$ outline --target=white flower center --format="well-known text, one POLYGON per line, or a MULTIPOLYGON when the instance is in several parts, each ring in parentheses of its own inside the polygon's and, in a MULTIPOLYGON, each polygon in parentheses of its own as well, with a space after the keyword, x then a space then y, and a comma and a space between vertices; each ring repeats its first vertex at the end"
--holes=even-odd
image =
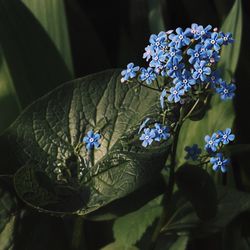
POLYGON ((175 52, 171 52, 170 55, 173 56, 175 55, 175 52))
POLYGON ((89 141, 90 142, 92 143, 94 140, 94 138, 90 138, 89 141))
POLYGON ((217 162, 218 165, 222 165, 222 162, 220 161, 217 162))
POLYGON ((182 40, 183 39, 183 35, 179 35, 179 39, 182 40))
POLYGON ((176 70, 179 68, 176 66, 174 66, 173 69, 176 70))
POLYGON ((204 35, 205 33, 205 31, 201 31, 201 35, 204 35))
POLYGON ((175 90, 173 92, 174 95, 178 94, 178 92, 179 91, 175 90))
POLYGON ((187 79, 184 79, 183 82, 185 84, 188 82, 187 79))
POLYGON ((198 69, 198 73, 202 74, 201 73, 203 72, 202 69, 198 69))
POLYGON ((211 140, 207 143, 210 145, 214 144, 213 143, 213 141, 211 140))
POLYGON ((228 90, 226 89, 225 88, 223 92, 226 94, 228 93, 228 90))
POLYGON ((199 57, 199 53, 195 53, 194 55, 195 57, 199 57))
POLYGON ((158 46, 161 44, 158 42, 156 42, 155 45, 158 46))
POLYGON ((162 129, 159 129, 158 132, 160 134, 163 132, 162 129))
POLYGON ((211 44, 215 44, 215 40, 211 40, 211 44))
POLYGON ((223 134, 223 139, 226 139, 227 137, 226 133, 224 136, 223 134))
POLYGON ((226 37, 224 37, 223 40, 226 41, 229 39, 226 37))
POLYGON ((146 134, 145 139, 148 140, 149 138, 148 134, 147 136, 146 134))

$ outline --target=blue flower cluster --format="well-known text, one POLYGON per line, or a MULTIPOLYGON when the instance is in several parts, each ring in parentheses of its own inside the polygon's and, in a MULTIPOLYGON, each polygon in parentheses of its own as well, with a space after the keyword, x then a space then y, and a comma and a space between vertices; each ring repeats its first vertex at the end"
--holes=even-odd
POLYGON ((153 141, 157 141, 158 142, 162 140, 167 140, 170 136, 170 131, 169 127, 165 126, 161 125, 163 124, 156 123, 154 124, 154 128, 145 128, 148 118, 145 123, 144 121, 140 127, 139 132, 140 133, 143 128, 143 132, 141 135, 139 139, 142 141, 142 146, 145 147, 146 147, 152 144, 153 141))
POLYGON ((149 63, 149 67, 145 68, 140 68, 132 63, 128 64, 127 69, 122 71, 122 82, 128 81, 133 78, 138 77, 138 80, 150 85, 156 80, 158 76, 168 77, 172 79, 168 86, 163 86, 161 98, 161 106, 164 107, 165 96, 168 102, 173 103, 184 103, 189 95, 188 92, 200 85, 204 87, 205 84, 210 83, 210 86, 220 95, 222 100, 230 99, 234 97, 235 85, 232 83, 229 84, 222 80, 216 68, 216 64, 220 58, 220 51, 222 46, 230 44, 234 41, 231 33, 217 32, 217 28, 213 30, 211 25, 204 27, 202 25, 192 24, 190 28, 183 29, 179 27, 175 31, 161 32, 158 34, 151 34, 149 41, 149 45, 145 48, 145 52, 142 57, 149 63))
POLYGON ((204 139, 206 143, 205 145, 205 149, 207 153, 208 154, 202 155, 201 154, 202 150, 199 148, 197 144, 194 144, 194 145, 190 147, 190 146, 185 147, 185 152, 186 150, 187 154, 185 157, 186 160, 200 161, 201 165, 209 163, 213 164, 212 165, 213 170, 217 171, 220 170, 224 173, 227 171, 227 168, 230 163, 230 160, 223 155, 221 151, 221 150, 225 144, 226 145, 235 140, 235 135, 231 133, 231 129, 229 128, 228 128, 224 130, 225 131, 219 130, 211 135, 213 136, 206 135, 204 139), (207 158, 209 158, 209 161, 206 161, 207 158))
POLYGON ((205 149, 212 157, 210 158, 210 162, 213 166, 213 169, 216 171, 220 169, 223 173, 227 171, 227 166, 229 165, 230 161, 229 159, 225 158, 221 152, 218 152, 223 146, 228 144, 234 140, 235 139, 235 135, 231 133, 231 130, 232 129, 228 128, 224 131, 220 130, 212 134, 212 136, 206 135, 204 139, 205 139, 206 145, 205 144, 205 149))
POLYGON ((231 129, 229 128, 228 128, 224 131, 220 130, 215 133, 212 134, 212 136, 206 135, 205 138, 204 137, 206 143, 205 148, 207 151, 208 152, 215 152, 219 149, 224 145, 228 144, 235 139, 235 135, 231 133, 231 129))
POLYGON ((87 150, 91 150, 95 148, 99 148, 101 144, 100 144, 99 140, 101 139, 101 135, 98 133, 94 133, 93 130, 89 130, 91 131, 88 131, 86 136, 83 138, 83 142, 86 144, 86 148, 87 150))

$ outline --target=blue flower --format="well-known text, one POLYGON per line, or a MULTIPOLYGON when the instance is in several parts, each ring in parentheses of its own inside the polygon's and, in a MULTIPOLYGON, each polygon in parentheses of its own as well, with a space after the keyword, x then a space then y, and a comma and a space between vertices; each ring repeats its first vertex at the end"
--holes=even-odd
POLYGON ((156 135, 154 139, 155 141, 166 140, 170 137, 170 129, 168 127, 161 125, 163 124, 155 123, 155 135, 156 135))
POLYGON ((149 41, 151 45, 152 45, 154 49, 158 49, 158 48, 162 49, 166 47, 167 45, 167 41, 166 43, 167 37, 166 33, 162 31, 158 35, 154 34, 151 35, 149 41))
POLYGON ((220 50, 220 46, 223 44, 223 40, 219 35, 219 33, 215 32, 214 31, 211 35, 211 37, 206 39, 205 42, 205 47, 209 49, 216 49, 214 50, 218 51, 220 50))
POLYGON ((172 62, 168 62, 167 65, 168 68, 167 75, 173 78, 177 77, 181 74, 181 70, 186 66, 184 64, 179 62, 177 58, 174 58, 172 62))
POLYGON ((196 84, 196 80, 192 78, 190 71, 189 71, 185 69, 184 69, 181 75, 180 75, 176 78, 173 80, 174 85, 175 84, 180 83, 182 84, 185 91, 187 91, 191 89, 191 86, 196 84))
POLYGON ((198 35, 200 35, 200 32, 202 28, 201 24, 200 27, 198 24, 194 23, 190 25, 192 26, 191 27, 190 32, 193 36, 195 39, 195 40, 199 39, 199 37, 197 38, 198 35))
POLYGON ((172 33, 172 34, 169 35, 169 39, 172 40, 169 45, 169 47, 173 47, 172 46, 179 49, 180 48, 184 46, 189 45, 191 40, 190 39, 188 36, 190 35, 190 29, 186 29, 184 32, 183 29, 179 27, 179 28, 176 29, 176 35, 172 33))
POLYGON ((229 33, 224 34, 226 33, 220 32, 220 35, 223 40, 223 45, 227 45, 234 42, 234 39, 232 38, 232 34, 228 32, 229 33))
POLYGON ((230 164, 230 160, 224 157, 222 153, 217 153, 215 157, 211 157, 210 160, 210 162, 213 166, 213 170, 218 171, 220 169, 224 174, 227 170, 227 166, 230 164))
POLYGON ((183 87, 183 84, 181 83, 177 83, 175 86, 170 88, 170 95, 168 97, 168 101, 170 102, 174 102, 176 103, 180 101, 181 100, 181 96, 184 95, 185 91, 183 87))
POLYGON ((148 45, 145 49, 145 51, 143 55, 143 58, 146 59, 147 62, 154 54, 154 51, 153 46, 148 45))
POLYGON ((220 54, 216 51, 215 50, 213 51, 209 50, 212 52, 209 56, 209 59, 210 63, 214 64, 215 63, 219 61, 220 59, 220 54))
POLYGON ((123 77, 121 78, 121 82, 123 82, 133 78, 136 76, 136 72, 139 70, 139 66, 135 66, 134 68, 134 63, 130 63, 127 65, 127 69, 122 71, 121 74, 123 77))
POLYGON ((195 72, 194 70, 193 74, 193 78, 196 79, 201 79, 201 81, 205 81, 207 78, 207 76, 211 74, 211 70, 210 68, 206 66, 207 62, 203 60, 199 62, 196 62, 194 65, 195 72))
POLYGON ((141 68, 141 75, 140 73, 139 77, 141 81, 146 81, 146 82, 149 86, 152 82, 153 81, 156 79, 156 75, 153 69, 149 67, 147 69, 143 68, 141 68))
POLYGON ((209 35, 210 33, 210 31, 212 27, 213 26, 209 25, 204 28, 203 27, 202 25, 199 25, 195 23, 194 22, 191 26, 190 32, 193 36, 194 39, 197 40, 201 38, 203 39, 209 35))
POLYGON ((98 133, 94 133, 93 130, 89 130, 91 131, 88 131, 86 136, 83 138, 83 142, 85 142, 87 150, 91 150, 91 149, 100 147, 100 143, 99 141, 101 137, 102 136, 98 133))
POLYGON ((201 24, 198 28, 198 31, 195 33, 194 38, 196 40, 200 39, 201 38, 203 40, 207 38, 209 35, 210 37, 211 32, 209 31, 213 28, 212 27, 211 25, 208 25, 204 28, 201 24))
POLYGON ((213 133, 211 137, 208 135, 206 135, 204 139, 205 139, 206 144, 205 146, 205 150, 215 152, 217 151, 217 148, 220 142, 220 138, 218 134, 217 133, 213 133))
POLYGON ((208 80, 211 84, 212 86, 212 88, 216 88, 216 85, 222 81, 221 76, 219 72, 219 70, 216 70, 212 72, 208 79, 208 80))
POLYGON ((200 60, 208 58, 209 54, 209 53, 201 44, 197 44, 194 49, 189 49, 187 50, 187 54, 191 56, 189 59, 190 64, 193 64, 200 60))
POLYGON ((150 62, 149 66, 152 67, 158 68, 162 66, 162 64, 165 60, 166 58, 166 54, 163 50, 157 49, 154 55, 152 56, 152 60, 150 62))
POLYGON ((167 54, 168 60, 169 58, 168 63, 170 63, 175 59, 176 59, 180 62, 182 59, 182 51, 173 47, 171 47, 168 52, 167 54))
POLYGON ((216 88, 216 93, 217 91, 218 95, 219 93, 222 100, 232 99, 235 95, 236 85, 232 83, 230 84, 228 84, 224 81, 220 81, 219 86, 220 87, 216 88))
POLYGON ((161 94, 160 97, 160 104, 162 109, 164 109, 164 98, 165 98, 167 94, 166 89, 164 89, 161 94))
POLYGON ((231 130, 232 129, 228 128, 224 131, 218 131, 218 133, 220 137, 220 141, 225 145, 229 143, 229 142, 234 140, 235 139, 235 135, 233 134, 231 134, 231 130))
POLYGON ((140 126, 139 129, 138 134, 142 131, 143 127, 144 129, 146 125, 150 119, 151 118, 146 118, 140 126))
POLYGON ((186 160, 192 159, 193 161, 197 160, 199 155, 200 155, 202 151, 198 146, 197 144, 193 144, 190 148, 190 146, 186 146, 185 149, 185 150, 187 153, 187 155, 185 157, 186 160))
POLYGON ((148 147, 146 146, 151 145, 156 135, 155 136, 155 132, 154 129, 146 128, 145 127, 144 132, 139 139, 142 141, 143 141, 142 144, 143 147, 148 147))

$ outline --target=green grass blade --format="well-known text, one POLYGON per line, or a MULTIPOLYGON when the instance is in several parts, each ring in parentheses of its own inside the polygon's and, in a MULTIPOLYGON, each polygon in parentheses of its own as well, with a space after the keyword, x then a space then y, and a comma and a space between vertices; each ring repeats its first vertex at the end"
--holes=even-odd
POLYGON ((60 0, 44 0, 40 1, 28 0, 23 0, 23 2, 26 6, 38 20, 42 26, 46 31, 48 35, 54 43, 60 53, 72 75, 74 74, 72 59, 69 35, 67 24, 67 20, 65 10, 64 1, 60 0))

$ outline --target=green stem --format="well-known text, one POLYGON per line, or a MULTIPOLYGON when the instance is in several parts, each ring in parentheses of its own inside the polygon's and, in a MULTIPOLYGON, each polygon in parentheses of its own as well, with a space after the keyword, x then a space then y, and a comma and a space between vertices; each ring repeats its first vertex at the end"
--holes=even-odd
POLYGON ((84 232, 83 228, 84 220, 82 217, 79 216, 75 218, 74 223, 72 238, 71 247, 72 250, 82 250, 87 249, 85 243, 85 239, 84 232))
POLYGON ((149 86, 145 84, 144 84, 136 79, 136 82, 141 86, 155 91, 160 92, 162 91, 159 89, 154 88, 149 86))
POLYGON ((154 249, 161 230, 165 223, 169 222, 168 221, 171 217, 172 204, 171 204, 173 193, 175 180, 174 176, 175 172, 176 160, 176 153, 179 135, 180 130, 182 123, 178 122, 175 127, 174 132, 174 136, 173 145, 172 143, 170 158, 171 156, 170 163, 170 168, 169 179, 167 189, 163 197, 162 204, 163 202, 164 207, 163 211, 154 232, 152 236, 150 249, 154 249))

